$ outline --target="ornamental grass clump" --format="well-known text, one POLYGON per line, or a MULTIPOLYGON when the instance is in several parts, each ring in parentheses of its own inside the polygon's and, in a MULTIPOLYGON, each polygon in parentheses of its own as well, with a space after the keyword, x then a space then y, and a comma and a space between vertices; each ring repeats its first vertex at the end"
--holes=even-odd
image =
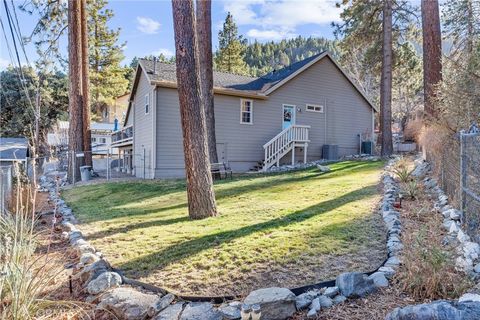
POLYGON ((35 186, 31 184, 25 184, 21 179, 17 179, 15 190, 15 197, 11 210, 0 213, 0 319, 16 320, 33 319, 56 319, 75 316, 84 319, 88 318, 87 314, 79 303, 54 299, 49 299, 49 290, 61 270, 48 255, 48 249, 46 254, 38 254, 37 249, 39 235, 35 215, 35 186))

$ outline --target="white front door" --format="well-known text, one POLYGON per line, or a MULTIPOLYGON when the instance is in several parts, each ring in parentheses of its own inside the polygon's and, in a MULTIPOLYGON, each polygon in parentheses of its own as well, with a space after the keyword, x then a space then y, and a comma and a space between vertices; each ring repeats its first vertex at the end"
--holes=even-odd
POLYGON ((295 106, 293 105, 283 105, 283 121, 282 128, 283 130, 295 124, 295 106))

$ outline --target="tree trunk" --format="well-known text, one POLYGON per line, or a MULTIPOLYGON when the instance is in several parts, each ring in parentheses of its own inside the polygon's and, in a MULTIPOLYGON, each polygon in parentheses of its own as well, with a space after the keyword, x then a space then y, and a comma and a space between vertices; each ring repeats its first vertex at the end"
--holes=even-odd
POLYGON ((194 9, 192 0, 172 0, 176 55, 176 69, 178 88, 184 152, 187 183, 187 191, 189 214, 192 219, 200 219, 217 215, 216 206, 209 160, 205 119, 205 112, 201 101, 200 90, 199 64, 196 43, 194 9))
POLYGON ((75 0, 68 0, 68 41, 69 63, 69 142, 69 164, 68 177, 70 182, 78 181, 80 177, 80 173, 79 168, 82 164, 83 158, 76 158, 76 153, 83 151, 83 122, 81 72, 82 67, 81 62, 81 22, 80 3, 75 0))
POLYGON ((207 140, 210 159, 211 163, 218 163, 218 158, 216 144, 215 117, 214 110, 213 77, 212 46, 211 23, 211 0, 196 0, 196 26, 198 43, 200 73, 201 87, 201 96, 205 111, 206 126, 207 132, 207 140))
POLYGON ((422 0, 421 4, 422 20, 423 42, 424 95, 424 111, 427 119, 437 116, 436 115, 434 103, 435 103, 435 87, 442 79, 442 64, 441 33, 438 0, 422 0))
POLYGON ((383 53, 382 64, 381 89, 380 96, 380 122, 382 138, 381 139, 381 156, 390 156, 393 152, 392 134, 391 125, 392 112, 391 111, 392 89, 392 0, 384 0, 383 9, 383 40, 382 49, 383 53))
POLYGON ((85 164, 91 166, 92 166, 92 156, 91 139, 90 116, 90 101, 89 88, 90 84, 89 79, 89 70, 88 47, 87 11, 86 6, 86 0, 81 0, 81 38, 82 56, 81 60, 82 68, 82 79, 83 123, 83 136, 85 156, 85 164))

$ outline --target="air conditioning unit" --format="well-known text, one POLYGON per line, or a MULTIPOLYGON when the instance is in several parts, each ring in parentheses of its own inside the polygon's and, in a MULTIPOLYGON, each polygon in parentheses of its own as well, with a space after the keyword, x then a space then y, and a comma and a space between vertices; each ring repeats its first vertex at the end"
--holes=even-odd
POLYGON ((338 145, 328 144, 322 146, 322 155, 323 159, 330 160, 338 160, 338 145))

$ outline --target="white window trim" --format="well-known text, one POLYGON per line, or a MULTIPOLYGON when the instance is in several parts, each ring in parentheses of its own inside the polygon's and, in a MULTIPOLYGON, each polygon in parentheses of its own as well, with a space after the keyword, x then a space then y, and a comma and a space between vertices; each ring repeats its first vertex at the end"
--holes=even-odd
POLYGON ((284 108, 287 107, 292 107, 293 109, 293 121, 292 125, 296 125, 297 107, 296 105, 290 104, 282 104, 282 108, 281 119, 282 128, 283 128, 284 120, 284 108))
POLYGON ((240 99, 240 124, 251 125, 253 125, 253 100, 251 99, 240 99), (243 120, 242 113, 243 115, 243 108, 245 100, 250 102, 250 122, 245 122, 241 121, 243 120))
POLYGON ((319 113, 324 113, 324 106, 322 105, 310 104, 306 104, 306 111, 310 112, 319 113), (320 107, 321 109, 321 111, 311 110, 308 109, 309 106, 316 108, 316 107, 320 107))
POLYGON ((150 112, 150 95, 151 94, 147 93, 144 98, 144 112, 147 116, 150 112), (147 104, 148 106, 148 112, 147 109, 147 104))

